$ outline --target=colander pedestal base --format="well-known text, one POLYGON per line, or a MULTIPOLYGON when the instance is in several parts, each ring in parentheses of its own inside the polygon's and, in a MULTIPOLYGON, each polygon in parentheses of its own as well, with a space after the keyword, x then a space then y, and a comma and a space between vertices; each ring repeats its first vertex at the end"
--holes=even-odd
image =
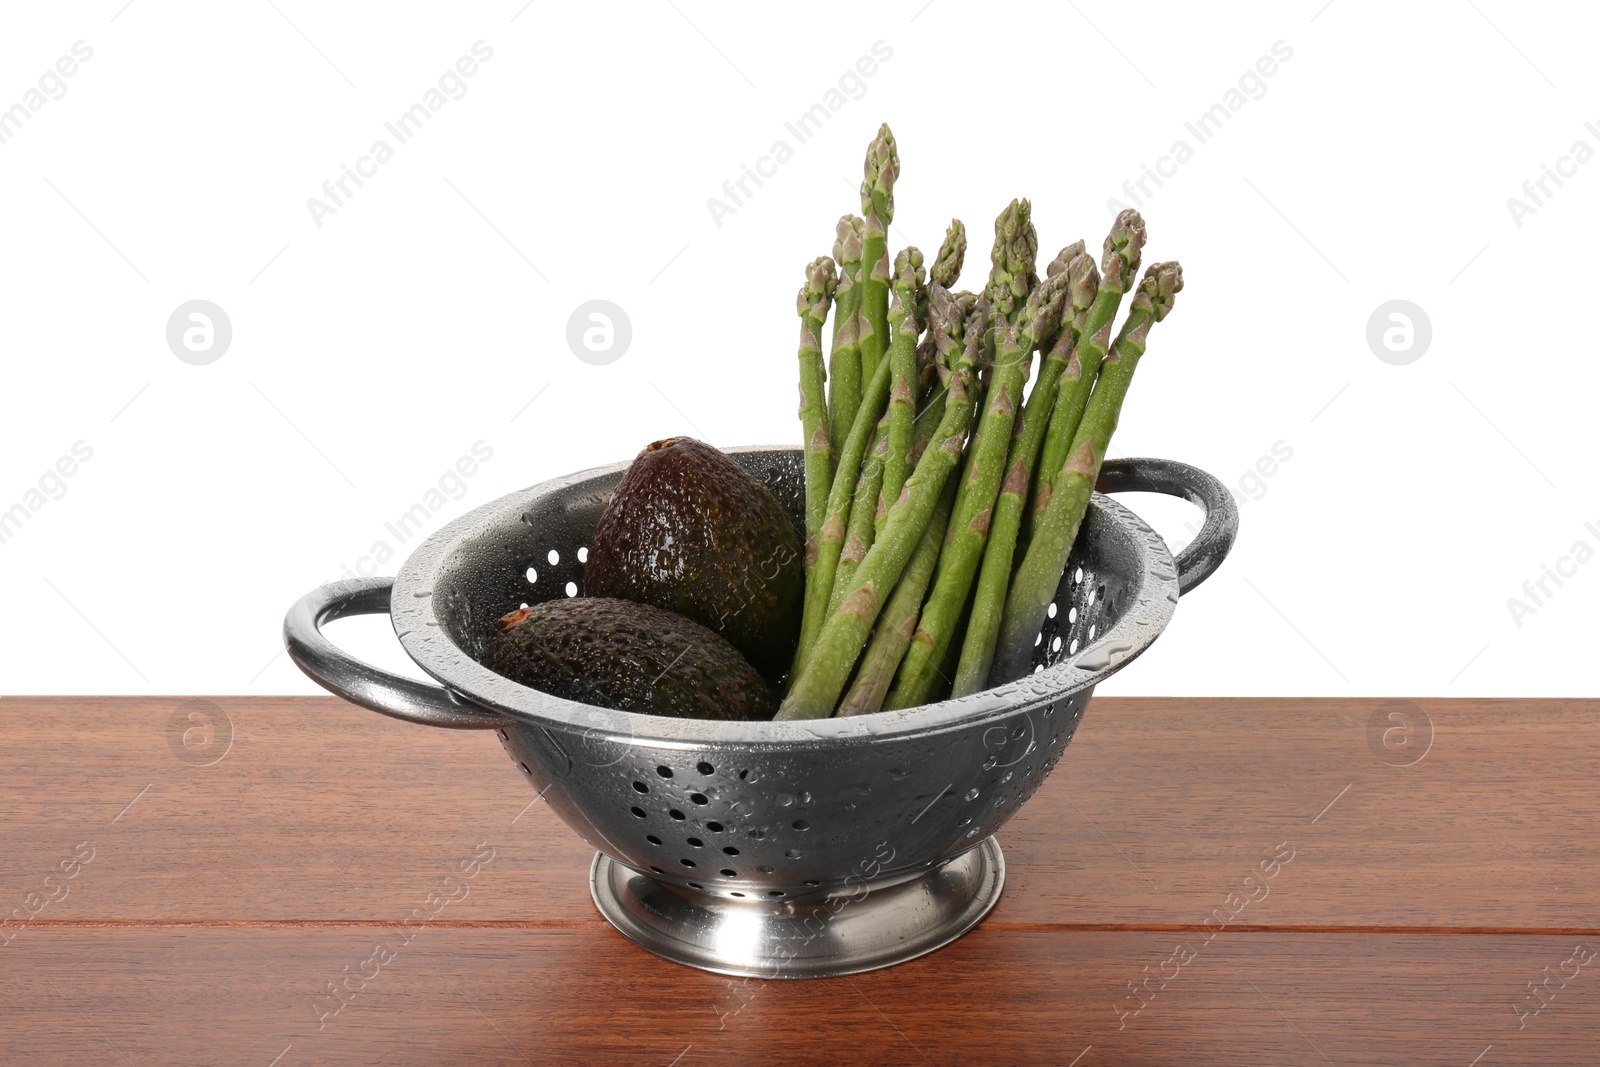
POLYGON ((866 883, 866 887, 777 900, 738 900, 662 883, 597 852, 591 868, 590 891, 600 913, 629 939, 670 960, 717 973, 765 978, 825 977, 856 973, 910 960, 948 944, 973 927, 998 901, 1004 882, 1004 859, 998 843, 992 835, 970 850, 928 871, 866 883))

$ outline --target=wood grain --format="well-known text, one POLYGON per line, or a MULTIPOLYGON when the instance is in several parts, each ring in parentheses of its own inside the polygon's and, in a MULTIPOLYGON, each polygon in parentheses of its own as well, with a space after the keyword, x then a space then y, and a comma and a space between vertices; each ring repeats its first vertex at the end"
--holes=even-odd
POLYGON ((1070 1064, 1086 1067, 1111 1064, 1468 1064, 1489 1048, 1477 1066, 1593 1064, 1600 1013, 1600 962, 1589 965, 1521 1028, 1513 1006, 1526 983, 1571 957, 1572 939, 1551 936, 1223 933, 1192 960, 1131 1019, 1119 1018, 1116 1002, 1130 983, 1171 956, 1173 938, 1143 931, 1027 931, 980 929, 942 952, 900 967, 848 978, 749 984, 666 963, 632 946, 608 928, 424 929, 324 1020, 312 999, 325 983, 370 958, 377 941, 399 942, 394 927, 198 927, 170 929, 78 925, 28 931, 8 947, 0 989, 0 1025, 6 1062, 34 1064, 247 1064, 298 1067, 307 1064, 648 1064, 681 1067, 750 1064, 1070 1064))
POLYGON ((562 1063, 1187 1064, 1591 1064, 1600 1061, 1600 964, 1574 965, 1575 946, 1600 952, 1600 842, 1590 830, 1600 806, 1600 701, 1096 700, 1057 771, 1000 836, 1009 862, 1006 895, 978 930, 938 953, 889 970, 825 981, 742 982, 667 963, 631 945, 598 918, 585 890, 590 852, 535 799, 491 735, 410 727, 329 698, 215 698, 208 707, 215 745, 184 748, 171 738, 191 726, 184 698, 5 698, 0 707, 0 900, 0 1062, 40 1064, 562 1063), (420 926, 401 923, 484 849, 464 896, 420 926), (337 1015, 326 984, 367 971, 337 1015))

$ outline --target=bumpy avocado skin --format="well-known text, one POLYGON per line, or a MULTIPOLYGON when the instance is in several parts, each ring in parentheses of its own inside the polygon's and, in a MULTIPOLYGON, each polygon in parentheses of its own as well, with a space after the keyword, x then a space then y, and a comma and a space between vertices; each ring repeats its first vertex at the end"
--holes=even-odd
POLYGON ((679 437, 655 442, 639 454, 619 483, 595 530, 585 568, 586 594, 639 601, 677 612, 725 636, 771 682, 776 683, 789 665, 798 637, 804 592, 804 547, 790 517, 770 490, 717 449, 697 440, 679 437))
POLYGON ((549 601, 513 613, 501 621, 501 631, 490 641, 483 663, 489 668, 521 684, 559 697, 615 709, 674 717, 731 720, 770 720, 777 703, 762 677, 725 639, 688 619, 650 605, 616 599, 587 597, 549 601))

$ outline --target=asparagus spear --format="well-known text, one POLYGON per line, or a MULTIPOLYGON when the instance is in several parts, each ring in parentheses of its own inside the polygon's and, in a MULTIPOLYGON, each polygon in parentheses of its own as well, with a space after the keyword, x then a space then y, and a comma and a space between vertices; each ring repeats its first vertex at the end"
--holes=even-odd
MULTIPOLYGON (((857 570, 853 587, 836 611, 829 616, 791 683, 790 690, 776 716, 779 720, 829 717, 833 710, 877 618, 883 600, 888 598, 920 541, 950 475, 959 463, 972 415, 969 392, 989 313, 987 302, 983 300, 966 326, 966 342, 954 370, 944 416, 933 437, 937 445, 926 449, 890 511, 883 536, 878 538, 857 570)), ((874 378, 884 376, 885 364, 874 378)), ((945 323, 934 327, 945 331, 945 323)))
POLYGON ((991 270, 986 292, 996 320, 1003 317, 1014 325, 1038 279, 1036 268, 1037 236, 1031 220, 1031 204, 1027 199, 1014 200, 996 219, 994 244, 991 253, 991 270))
POLYGON ((917 398, 916 350, 923 320, 918 311, 918 291, 924 288, 922 252, 909 246, 897 255, 889 316, 891 337, 888 355, 891 371, 891 388, 888 409, 887 443, 875 530, 881 532, 889 503, 896 500, 910 468, 908 457, 911 449, 917 398))
POLYGON ((840 270, 835 296, 834 325, 829 359, 828 400, 831 439, 836 446, 841 445, 850 432, 865 380, 861 374, 859 339, 860 326, 862 247, 865 223, 859 216, 845 215, 837 223, 833 254, 840 270))
POLYGON ((819 338, 826 321, 830 302, 837 285, 834 260, 820 256, 807 268, 806 279, 797 296, 797 309, 801 322, 798 351, 800 390, 800 417, 805 445, 805 509, 806 535, 805 574, 808 585, 816 582, 820 532, 826 517, 827 503, 832 476, 832 451, 824 389, 826 379, 819 338))
POLYGON ((1049 343, 1049 350, 1023 412, 1016 425, 1005 478, 1001 488, 984 553, 973 609, 969 618, 952 689, 952 696, 964 696, 984 688, 991 664, 1033 473, 1047 424, 1075 336, 1071 327, 1055 328, 1062 318, 1070 320, 1086 312, 1094 300, 1099 278, 1092 258, 1085 253, 1083 241, 1064 248, 1050 267, 1050 282, 1064 280, 1070 301, 1070 315, 1065 311, 1036 331, 1042 350, 1049 343))
POLYGON ((1068 279, 1063 272, 1032 291, 1014 325, 997 313, 993 321, 996 349, 993 375, 979 427, 971 445, 945 545, 939 557, 935 581, 885 706, 892 708, 909 707, 929 701, 943 675, 941 668, 959 625, 987 539, 995 501, 1006 472, 1006 461, 1036 338, 1039 333, 1055 332, 1050 320, 1059 321, 1068 279))
MULTIPOLYGON (((936 382, 925 396, 915 420, 910 466, 914 469, 924 449, 942 420, 952 375, 952 367, 956 364, 964 342, 965 325, 974 312, 975 295, 967 292, 954 296, 940 286, 929 286, 934 299, 930 301, 930 323, 946 323, 945 330, 929 329, 925 344, 932 353, 928 356, 936 382)), ((923 350, 919 346, 919 358, 923 350)))
POLYGON ((1145 350, 1150 325, 1165 318, 1183 284, 1181 266, 1173 262, 1151 265, 1139 286, 1111 353, 1101 364, 1099 377, 1063 465, 1054 481, 1055 489, 1007 597, 997 652, 997 678, 1019 677, 1029 666, 1035 637, 1044 622, 1078 532, 1135 369, 1145 350))
MULTIPOLYGON (((919 288, 918 321, 926 326, 929 320, 929 291, 936 284, 948 293, 958 278, 967 248, 967 237, 964 225, 959 219, 952 219, 935 260, 929 271, 928 285, 919 288)), ((948 367, 940 358, 932 331, 928 329, 917 349, 919 407, 917 417, 919 425, 935 404, 936 412, 931 417, 932 424, 937 425, 943 409, 943 393, 947 386, 948 367)), ((914 466, 917 458, 914 454, 910 459, 910 466, 914 466)))
POLYGON ((955 284, 962 268, 967 247, 967 234, 963 223, 958 219, 952 219, 940 247, 934 263, 929 270, 929 282, 950 290, 955 284))
POLYGON ((886 694, 913 635, 924 596, 933 575, 958 487, 957 480, 949 479, 932 517, 879 619, 850 689, 836 711, 839 717, 874 713, 881 709, 886 694))
POLYGON ((808 581, 805 590, 806 602, 802 610, 802 630, 794 661, 794 675, 798 675, 813 644, 822 630, 851 511, 852 496, 873 429, 883 409, 888 387, 889 364, 883 361, 866 388, 851 429, 837 455, 837 463, 829 491, 827 512, 818 537, 818 555, 813 572, 816 581, 808 581))
POLYGON ((861 193, 862 214, 865 218, 863 253, 860 340, 861 379, 870 379, 886 351, 889 341, 887 316, 890 263, 887 250, 887 231, 894 212, 893 191, 900 166, 895 140, 887 124, 883 124, 867 151, 861 193))
POLYGON ((873 541, 876 528, 876 510, 880 503, 880 493, 885 467, 885 461, 890 445, 888 432, 890 412, 885 412, 875 428, 853 495, 844 543, 838 561, 824 619, 836 609, 851 585, 854 573, 873 541))
POLYGON ((1106 353, 1111 327, 1122 298, 1137 274, 1146 233, 1143 218, 1131 208, 1118 214, 1104 244, 1101 268, 1103 274, 1092 306, 1074 326, 1078 334, 1076 348, 1063 375, 1063 382, 1042 450, 1028 518, 1028 538, 1034 535, 1051 498, 1054 478, 1066 458, 1092 390, 1100 364, 1106 353))
MULTIPOLYGON (((850 690, 836 713, 840 716, 878 712, 911 638, 936 565, 960 480, 948 479, 938 507, 881 616, 850 690)), ((926 346, 934 351, 931 361, 939 377, 938 387, 917 416, 911 461, 915 466, 941 420, 946 406, 946 394, 964 335, 963 325, 971 311, 973 295, 965 292, 960 299, 951 297, 940 281, 931 284, 933 321, 949 323, 950 330, 929 329, 926 346)))

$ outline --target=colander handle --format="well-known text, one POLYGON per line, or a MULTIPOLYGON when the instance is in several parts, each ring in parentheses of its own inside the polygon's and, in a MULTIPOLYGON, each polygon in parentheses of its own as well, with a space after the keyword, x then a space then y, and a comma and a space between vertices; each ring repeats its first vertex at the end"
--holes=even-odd
POLYGON ((309 677, 334 694, 357 705, 412 723, 456 729, 493 729, 503 726, 506 720, 493 711, 465 703, 444 687, 400 677, 351 657, 321 634, 321 626, 342 617, 389 613, 393 577, 374 577, 329 583, 306 594, 286 614, 283 629, 284 644, 292 659, 309 677))
POLYGON ((1153 492, 1180 497, 1200 507, 1205 515, 1199 534, 1176 556, 1180 594, 1186 594, 1207 579, 1228 555, 1238 532, 1238 508, 1232 494, 1217 478, 1200 469, 1178 461, 1150 458, 1125 458, 1105 461, 1095 488, 1102 493, 1135 492, 1153 492))

